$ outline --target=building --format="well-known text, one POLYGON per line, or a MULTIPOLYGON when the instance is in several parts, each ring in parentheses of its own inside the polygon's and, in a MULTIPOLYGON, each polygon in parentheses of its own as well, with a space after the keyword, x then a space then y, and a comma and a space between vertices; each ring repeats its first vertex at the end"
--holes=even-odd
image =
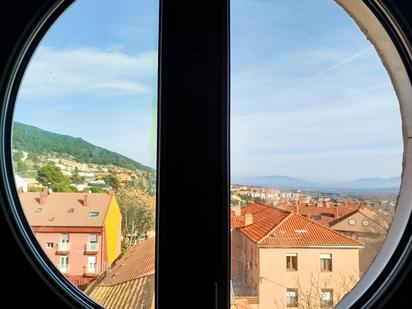
POLYGON ((280 208, 287 211, 299 214, 317 222, 324 225, 329 226, 329 222, 354 211, 358 210, 361 205, 353 203, 336 203, 321 201, 323 202, 311 203, 304 203, 300 201, 294 203, 287 203, 277 206, 280 208))
POLYGON ((362 275, 366 271, 373 260, 378 253, 384 241, 390 224, 381 216, 377 214, 371 209, 365 206, 362 206, 357 209, 329 222, 329 227, 341 233, 361 241, 365 244, 364 248, 360 250, 360 271, 362 275))
POLYGON ((18 191, 21 192, 28 192, 28 183, 23 177, 18 174, 15 174, 14 176, 15 180, 15 184, 18 191))
POLYGON ((361 242, 339 233, 299 214, 259 204, 253 204, 241 209, 236 209, 231 212, 232 256, 232 284, 235 298, 238 303, 245 299, 249 302, 253 299, 253 308, 265 309, 295 307, 323 308, 332 306, 348 292, 359 281, 359 249, 363 246, 361 242))
POLYGON ((41 247, 55 266, 75 285, 82 288, 108 267, 119 255, 121 251, 121 213, 114 194, 98 193, 53 193, 49 194, 46 190, 40 193, 31 192, 18 194, 27 219, 41 247))
POLYGON ((131 249, 114 263, 111 269, 99 276, 85 291, 88 296, 103 307, 110 309, 154 309, 154 284, 155 262, 155 238, 149 238, 131 249))

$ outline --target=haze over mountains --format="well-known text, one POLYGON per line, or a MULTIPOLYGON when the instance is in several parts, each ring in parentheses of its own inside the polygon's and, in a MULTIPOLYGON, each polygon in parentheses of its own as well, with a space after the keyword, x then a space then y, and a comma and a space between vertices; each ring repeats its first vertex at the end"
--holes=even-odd
POLYGON ((278 176, 268 176, 252 177, 236 180, 235 183, 239 184, 243 184, 251 186, 270 187, 282 189, 296 189, 312 191, 338 192, 359 193, 395 193, 399 191, 400 183, 400 177, 382 178, 366 178, 356 179, 352 181, 329 183, 312 182, 297 178, 286 176, 278 176))

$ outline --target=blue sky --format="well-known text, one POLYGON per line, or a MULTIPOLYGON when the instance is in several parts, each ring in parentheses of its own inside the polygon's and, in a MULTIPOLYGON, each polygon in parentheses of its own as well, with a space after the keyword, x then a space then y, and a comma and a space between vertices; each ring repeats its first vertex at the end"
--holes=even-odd
MULTIPOLYGON (((284 175, 319 181, 340 181, 366 177, 392 177, 400 174, 402 149, 400 114, 396 97, 388 76, 376 52, 352 20, 334 1, 320 0, 236 0, 231 3, 232 107, 231 125, 232 153, 232 176, 234 180, 249 176, 284 175)), ((15 111, 15 119, 52 131, 81 137, 93 143, 121 153, 149 166, 155 167, 155 136, 158 3, 153 0, 79 0, 62 16, 45 37, 32 60, 23 82, 15 111)))
POLYGON ((158 3, 154 0, 135 1, 117 0, 78 0, 60 18, 43 39, 28 68, 21 87, 15 111, 15 119, 51 131, 83 138, 95 144, 123 154, 151 167, 155 167, 155 155, 157 80, 158 3))
POLYGON ((232 177, 235 181, 244 177, 268 175, 286 175, 310 180, 330 182, 369 177, 391 177, 400 175, 401 168, 402 146, 400 115, 398 103, 388 75, 374 49, 352 20, 334 1, 318 0, 237 0, 232 2, 231 19, 232 36, 231 99, 232 177))

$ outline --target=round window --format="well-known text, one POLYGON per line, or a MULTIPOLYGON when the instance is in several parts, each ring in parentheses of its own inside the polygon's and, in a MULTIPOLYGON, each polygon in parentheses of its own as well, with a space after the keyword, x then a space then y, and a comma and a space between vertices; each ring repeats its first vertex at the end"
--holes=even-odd
POLYGON ((368 226, 369 225, 369 221, 367 220, 363 220, 362 223, 363 226, 368 226))
POLYGON ((356 220, 354 219, 349 219, 348 221, 349 225, 353 225, 352 226, 356 224, 356 220))

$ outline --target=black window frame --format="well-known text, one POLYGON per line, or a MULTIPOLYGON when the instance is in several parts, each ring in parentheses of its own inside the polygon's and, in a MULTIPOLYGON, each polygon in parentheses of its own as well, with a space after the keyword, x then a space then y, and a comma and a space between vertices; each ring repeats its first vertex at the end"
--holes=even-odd
MULTIPOLYGON (((156 308, 229 308, 230 249, 229 228, 230 185, 229 140, 229 1, 225 0, 161 0, 160 5, 158 147, 157 211, 156 308), (175 235, 184 235, 184 239, 176 249, 175 235), (187 202, 183 203, 179 191, 185 188, 187 202), (172 205, 180 205, 177 212, 172 205), (206 197, 199 201, 198 195, 206 197)), ((3 245, 10 251, 1 257, 1 264, 18 263, 20 272, 27 276, 10 276, 4 295, 15 295, 15 288, 23 284, 35 289, 38 295, 48 295, 47 299, 29 300, 31 304, 61 308, 68 306, 94 308, 95 304, 73 287, 59 274, 54 272, 50 263, 31 233, 26 232, 28 227, 21 209, 13 206, 17 200, 17 192, 13 188, 14 181, 11 172, 11 155, 10 138, 12 113, 8 105, 16 98, 19 82, 39 40, 58 17, 74 1, 70 0, 17 0, 1 2, 0 7, 2 47, 0 51, 0 95, 1 103, 0 126, 0 198, 4 215, 0 217, 0 230, 3 236, 3 245)), ((412 282, 412 276, 408 274, 410 269, 412 220, 410 219, 403 238, 385 269, 365 294, 358 299, 356 306, 381 304, 390 301, 393 307, 408 298, 408 287, 412 282), (385 280, 394 268, 396 272, 389 283, 385 280), (375 295, 374 301, 370 302, 370 295, 375 295)), ((406 49, 412 45, 412 14, 409 0, 363 0, 389 33, 399 52, 410 77, 412 76, 412 60, 406 49)), ((12 297, 18 308, 26 299, 12 297)))

